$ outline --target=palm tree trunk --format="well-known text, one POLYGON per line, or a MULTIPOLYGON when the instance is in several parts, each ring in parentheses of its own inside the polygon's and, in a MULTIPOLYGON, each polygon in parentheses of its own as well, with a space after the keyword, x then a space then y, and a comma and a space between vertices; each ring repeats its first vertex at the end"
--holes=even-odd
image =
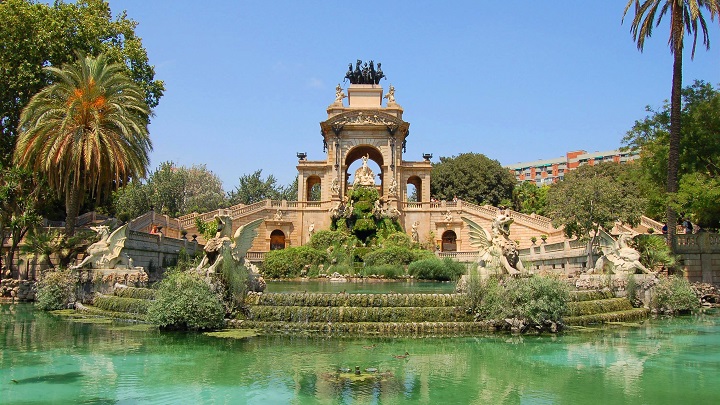
POLYGON ((69 237, 74 235, 75 226, 80 207, 81 193, 80 187, 73 182, 71 189, 69 193, 66 198, 66 213, 65 234, 69 237))
MULTIPOLYGON (((674 56, 671 102, 669 148, 666 190, 668 194, 668 198, 673 198, 678 189, 679 151, 680 147, 681 125, 681 99, 682 77, 682 50, 675 49, 674 56)), ((677 214, 668 201, 666 214, 668 227, 667 240, 668 245, 674 252, 674 239, 676 231, 677 218, 677 214)))

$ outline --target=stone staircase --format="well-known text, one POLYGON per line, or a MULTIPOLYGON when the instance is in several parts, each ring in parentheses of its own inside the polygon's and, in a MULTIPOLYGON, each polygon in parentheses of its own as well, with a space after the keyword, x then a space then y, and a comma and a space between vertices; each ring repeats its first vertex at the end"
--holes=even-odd
MULTIPOLYGON (((299 292, 295 293, 277 293, 253 294, 248 297, 248 311, 244 320, 231 320, 228 326, 236 328, 253 329, 270 334, 284 333, 373 335, 392 336, 472 335, 476 333, 497 331, 493 321, 474 321, 474 315, 467 311, 467 297, 462 294, 341 294, 299 292)), ((650 310, 643 308, 634 308, 626 298, 615 298, 610 291, 572 291, 567 314, 562 321, 569 326, 583 326, 613 322, 632 322, 647 318, 650 310)), ((96 295, 92 305, 78 305, 78 310, 85 314, 120 319, 145 321, 149 303, 154 297, 154 289, 125 287, 115 289, 112 295, 96 295)))
POLYGON ((569 326, 583 326, 613 322, 632 322, 647 318, 650 310, 643 308, 633 308, 631 302, 626 298, 615 298, 611 291, 586 290, 585 291, 575 291, 571 293, 571 297, 572 301, 568 303, 568 314, 563 318, 563 322, 569 326))
POLYGON ((151 300, 154 298, 155 290, 144 288, 125 287, 123 288, 115 288, 112 295, 106 295, 98 294, 94 297, 92 305, 85 305, 77 304, 76 309, 84 314, 108 317, 108 318, 145 321, 148 307, 151 300))
POLYGON ((338 294, 316 293, 269 293, 252 296, 246 320, 232 321, 232 326, 240 328, 251 328, 267 333, 347 334, 395 336, 430 335, 467 335, 475 333, 496 330, 491 322, 473 322, 473 314, 466 312, 466 296, 458 294, 338 294))

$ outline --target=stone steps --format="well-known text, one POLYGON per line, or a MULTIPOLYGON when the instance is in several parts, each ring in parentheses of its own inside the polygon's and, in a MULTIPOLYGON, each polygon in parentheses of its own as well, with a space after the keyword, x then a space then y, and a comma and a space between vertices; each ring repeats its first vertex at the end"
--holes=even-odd
POLYGON ((251 304, 256 305, 279 306, 290 306, 297 307, 301 306, 316 307, 442 307, 446 306, 461 307, 466 305, 467 297, 461 294, 355 294, 301 293, 269 293, 251 296, 247 301, 251 304))
POLYGON ((599 313, 587 315, 564 317, 564 324, 571 326, 585 326, 593 324, 599 324, 611 322, 632 322, 646 319, 650 312, 648 308, 633 308, 627 310, 599 313))
POLYGON ((453 322, 469 322, 473 320, 473 314, 467 312, 465 307, 444 306, 440 307, 369 307, 355 306, 333 307, 305 306, 280 306, 257 305, 249 307, 248 320, 275 322, 297 322, 302 323, 325 322, 453 322))
POLYGON ((288 333, 320 334, 324 335, 334 334, 398 336, 469 335, 482 332, 491 332, 496 330, 495 322, 312 322, 306 323, 294 322, 236 321, 231 323, 231 327, 254 329, 270 334, 288 333))

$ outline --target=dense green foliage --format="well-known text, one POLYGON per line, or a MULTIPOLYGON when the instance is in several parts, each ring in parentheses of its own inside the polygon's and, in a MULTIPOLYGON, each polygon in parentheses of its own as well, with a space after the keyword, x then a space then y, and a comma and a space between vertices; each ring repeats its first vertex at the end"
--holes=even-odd
POLYGON ((466 270, 463 264, 448 258, 442 260, 432 257, 434 258, 423 259, 414 261, 408 265, 408 273, 417 279, 445 281, 457 280, 460 276, 464 274, 466 270))
POLYGON ((717 140, 720 133, 720 92, 710 84, 698 80, 682 90, 682 127, 680 141, 679 168, 679 188, 677 193, 669 196, 665 192, 668 155, 668 141, 670 130, 670 105, 666 104, 659 110, 648 109, 648 116, 636 122, 622 141, 632 149, 640 149, 642 159, 639 160, 641 181, 639 185, 643 193, 649 197, 649 203, 646 215, 658 219, 664 219, 666 203, 671 203, 679 213, 684 213, 694 222, 705 228, 720 228, 720 207, 717 203, 720 197, 720 144, 717 140))
POLYGON ((325 230, 321 230, 314 233, 307 245, 318 250, 326 250, 331 247, 340 247, 343 245, 348 243, 349 235, 346 233, 341 231, 325 230))
POLYGON ((515 318, 523 321, 526 327, 547 328, 549 323, 558 323, 567 312, 570 287, 557 279, 534 276, 529 278, 506 278, 501 282, 494 278, 482 280, 472 277, 468 284, 469 305, 476 315, 476 319, 489 319, 497 321, 508 318, 515 318))
POLYGON ((172 162, 163 162, 149 177, 147 182, 134 182, 113 193, 113 208, 116 215, 123 220, 129 220, 150 211, 151 207, 157 212, 173 216, 179 216, 194 212, 209 212, 228 205, 222 186, 222 182, 216 174, 208 170, 205 165, 194 165, 189 168, 176 165, 172 162))
MULTIPOLYGON (((703 12, 708 11, 712 21, 720 12, 720 0, 628 0, 622 16, 626 15, 632 7, 634 11, 634 17, 631 24, 631 32, 639 50, 643 51, 645 39, 652 35, 653 27, 660 25, 663 18, 669 11, 670 33, 668 43, 670 50, 673 55, 672 86, 670 98, 669 121, 670 125, 667 140, 667 162, 665 174, 666 178, 665 186, 669 199, 666 205, 666 221, 669 225, 667 238, 670 242, 675 232, 674 224, 678 221, 676 207, 668 202, 675 200, 671 196, 678 191, 679 185, 683 131, 686 122, 683 117, 682 94, 682 70, 685 33, 692 37, 691 57, 694 57, 699 32, 707 50, 710 44, 707 24, 703 12)), ((694 153, 694 149, 685 149, 694 153)))
POLYGON ((307 246, 291 247, 283 249, 269 251, 266 255, 262 267, 262 272, 265 277, 272 278, 297 277, 306 265, 317 265, 322 264, 328 261, 328 256, 326 252, 318 250, 306 245, 307 246))
POLYGON ((291 185, 284 187, 277 184, 277 180, 272 174, 263 179, 262 176, 262 168, 250 174, 242 175, 239 179, 239 185, 233 190, 228 193, 228 198, 231 205, 242 204, 248 205, 268 199, 275 200, 297 200, 297 177, 291 185))
POLYGON ((365 277, 376 276, 382 278, 391 279, 395 279, 403 277, 406 274, 402 266, 385 264, 387 265, 367 266, 363 267, 361 273, 358 275, 365 277))
POLYGON ((39 224, 41 220, 39 212, 43 206, 48 196, 48 189, 44 182, 30 171, 15 167, 4 169, 0 166, 0 245, 4 245, 6 238, 10 240, 10 247, 5 258, 0 257, 0 268, 3 268, 3 263, 13 263, 14 254, 21 240, 31 229, 39 224))
MULTIPOLYGON (((548 192, 549 216, 553 221, 553 225, 557 227, 564 225, 566 235, 570 237, 574 236, 582 240, 587 240, 592 234, 593 242, 600 228, 607 230, 611 229, 617 220, 632 225, 638 224, 646 201, 641 194, 636 178, 630 175, 626 166, 615 163, 602 163, 594 166, 587 165, 581 166, 577 169, 567 173, 563 181, 553 185, 548 192)), ((595 263, 589 251, 588 263, 595 263)))
POLYGON ((107 54, 111 62, 121 64, 125 73, 141 88, 144 100, 150 108, 156 107, 165 90, 163 82, 155 79, 154 67, 149 64, 147 53, 143 47, 141 38, 134 34, 137 23, 122 13, 113 18, 109 4, 100 0, 85 0, 74 2, 38 2, 27 0, 8 0, 0 2, 0 69, 0 156, 0 166, 5 166, 9 163, 15 143, 21 112, 32 96, 51 83, 51 78, 43 68, 47 66, 59 67, 76 59, 76 52, 83 56, 87 54, 96 56, 102 53, 107 54))
POLYGON ((49 271, 44 273, 37 284, 37 293, 36 306, 42 310, 54 310, 67 308, 67 305, 75 301, 75 296, 76 284, 71 271, 66 270, 60 271, 49 271))
POLYGON ((465 153, 452 157, 440 157, 440 162, 433 164, 432 171, 431 194, 438 199, 450 201, 456 196, 460 199, 481 205, 486 204, 497 206, 503 204, 507 204, 511 201, 513 189, 516 183, 515 177, 500 165, 498 161, 490 159, 484 155, 473 153, 465 153))
POLYGON ((148 320, 162 328, 175 329, 198 329, 203 330, 219 328, 223 325, 225 311, 220 298, 213 292, 208 284, 197 274, 190 272, 172 272, 159 284, 155 298, 151 303, 148 309, 148 320))
POLYGON ((390 246, 373 250, 364 255, 363 258, 364 263, 369 266, 390 265, 407 265, 414 261, 435 257, 433 253, 429 251, 420 249, 411 249, 399 246, 390 246))
POLYGON ((671 250, 665 242, 664 238, 659 235, 638 235, 633 238, 633 246, 640 254, 640 262, 647 268, 651 270, 656 271, 663 267, 668 268, 675 265, 676 260, 671 250))
POLYGON ((545 185, 539 187, 533 182, 524 181, 517 184, 513 190, 512 194, 513 210, 526 214, 546 215, 548 202, 547 201, 547 195, 551 186, 545 185))
POLYGON ((47 67, 46 72, 53 78, 53 82, 31 98, 21 113, 16 149, 13 156, 14 164, 46 177, 49 186, 58 196, 65 198, 66 214, 65 232, 72 236, 81 204, 87 194, 97 198, 109 195, 110 191, 145 175, 152 147, 148 132, 148 120, 150 111, 144 99, 144 93, 125 73, 125 68, 119 64, 111 64, 107 56, 101 53, 97 58, 83 57, 61 68, 47 67))
POLYGON ((653 295, 651 301, 651 307, 659 311, 669 313, 674 313, 690 311, 699 308, 700 302, 698 298, 695 294, 690 284, 685 278, 679 277, 670 277, 666 278, 661 278, 659 283, 654 288, 653 295))

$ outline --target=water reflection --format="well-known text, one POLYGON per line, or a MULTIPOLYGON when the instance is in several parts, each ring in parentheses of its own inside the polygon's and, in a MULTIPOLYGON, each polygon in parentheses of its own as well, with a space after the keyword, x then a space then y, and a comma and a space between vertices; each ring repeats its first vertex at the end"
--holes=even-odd
POLYGON ((649 321, 635 328, 620 328, 553 336, 523 336, 491 335, 462 338, 401 339, 286 336, 262 336, 246 339, 221 339, 195 334, 147 332, 109 325, 73 322, 33 311, 30 305, 0 306, 0 338, 3 344, 0 353, 0 396, 3 404, 36 401, 101 403, 122 402, 183 403, 227 402, 238 403, 543 403, 623 403, 632 402, 659 403, 698 402, 716 399, 720 392, 717 383, 720 379, 720 316, 713 314, 670 320, 649 321), (377 377, 353 379, 338 370, 354 371, 357 365, 363 378, 377 370, 377 377), (410 353, 405 359, 393 357, 406 351, 410 353))

